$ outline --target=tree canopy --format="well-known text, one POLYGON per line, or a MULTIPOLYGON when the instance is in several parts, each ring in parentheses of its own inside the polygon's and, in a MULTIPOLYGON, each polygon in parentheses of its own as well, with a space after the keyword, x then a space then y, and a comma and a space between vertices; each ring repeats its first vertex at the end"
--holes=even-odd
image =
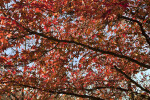
POLYGON ((150 69, 150 58, 149 54, 150 48, 150 0, 0 0, 0 95, 1 99, 8 98, 18 100, 38 100, 36 99, 45 100, 66 98, 74 99, 109 100, 120 100, 124 98, 133 100, 139 98, 142 100, 150 98, 150 92, 149 75, 144 72, 150 69))

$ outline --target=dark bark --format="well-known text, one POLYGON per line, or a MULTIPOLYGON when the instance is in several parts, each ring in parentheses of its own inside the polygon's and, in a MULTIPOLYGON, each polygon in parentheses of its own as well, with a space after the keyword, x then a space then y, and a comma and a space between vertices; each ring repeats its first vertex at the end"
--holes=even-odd
POLYGON ((148 93, 150 93, 150 91, 149 90, 144 88, 139 84, 133 80, 130 78, 132 77, 130 77, 126 74, 120 69, 115 66, 114 67, 115 69, 123 75, 126 77, 124 78, 128 78, 127 79, 131 81, 129 82, 131 82, 141 89, 142 90, 148 93))
POLYGON ((24 28, 26 31, 30 33, 30 35, 34 35, 32 34, 37 35, 38 35, 47 39, 50 40, 58 42, 75 43, 74 44, 82 46, 82 47, 87 48, 94 51, 104 53, 102 54, 107 54, 112 55, 116 57, 123 58, 130 61, 135 63, 148 69, 150 69, 150 66, 140 62, 134 59, 124 55, 120 55, 116 53, 109 51, 105 51, 98 48, 90 47, 92 46, 87 45, 74 41, 64 40, 60 40, 53 37, 46 36, 45 34, 36 32, 34 31, 32 31, 28 29, 24 28))
POLYGON ((146 33, 141 22, 137 20, 135 20, 131 18, 124 16, 119 16, 119 18, 121 18, 132 21, 133 22, 135 22, 139 25, 143 36, 145 37, 146 41, 149 45, 150 47, 150 38, 146 33))

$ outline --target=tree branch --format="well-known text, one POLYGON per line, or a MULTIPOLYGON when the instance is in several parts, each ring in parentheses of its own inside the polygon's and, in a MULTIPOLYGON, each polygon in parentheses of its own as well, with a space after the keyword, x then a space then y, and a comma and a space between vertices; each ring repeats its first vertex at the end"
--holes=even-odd
POLYGON ((122 91, 128 91, 130 90, 126 89, 120 87, 108 86, 105 86, 101 87, 95 87, 91 89, 85 89, 83 90, 92 91, 98 89, 107 89, 105 88, 116 89, 122 91))
POLYGON ((19 100, 16 96, 15 94, 11 93, 10 94, 16 99, 14 100, 19 100))
POLYGON ((144 88, 139 84, 133 80, 130 78, 132 77, 130 77, 126 74, 120 69, 118 69, 115 65, 114 68, 123 75, 129 80, 133 83, 138 87, 142 89, 140 90, 146 91, 144 92, 150 93, 150 91, 149 90, 144 88))
MULTIPOLYGON (((83 98, 88 98, 92 100, 104 100, 104 99, 97 97, 85 95, 82 95, 74 93, 62 91, 54 91, 47 89, 45 89, 33 86, 22 84, 19 83, 14 81, 10 81, 8 82, 3 82, 5 83, 9 83, 10 82, 14 84, 12 85, 15 85, 25 87, 27 88, 28 86, 28 88, 37 89, 41 91, 48 92, 54 94, 63 94, 70 95, 83 98)), ((1 83, 2 83, 2 82, 1 81, 1 83)))
POLYGON ((95 87, 91 89, 82 89, 88 91, 92 91, 98 89, 103 89, 108 88, 115 89, 119 90, 123 92, 124 90, 124 92, 128 92, 131 91, 133 94, 140 95, 144 98, 150 98, 149 96, 139 93, 135 92, 128 89, 123 88, 119 87, 110 86, 106 87, 95 87))
POLYGON ((134 20, 134 19, 123 16, 119 16, 119 18, 121 18, 135 22, 140 26, 142 34, 145 38, 147 42, 149 45, 150 47, 150 38, 146 33, 141 22, 137 20, 134 20))
POLYGON ((74 41, 64 40, 60 40, 53 37, 46 36, 45 34, 36 32, 26 28, 24 28, 25 30, 31 34, 38 35, 48 39, 48 40, 52 40, 58 42, 75 43, 73 44, 79 45, 83 47, 85 47, 89 49, 94 51, 104 53, 102 54, 107 54, 112 55, 116 57, 123 58, 135 63, 146 68, 150 69, 150 66, 140 62, 136 60, 134 60, 134 59, 124 55, 120 55, 110 51, 105 51, 98 48, 90 47, 92 46, 87 45, 74 41))

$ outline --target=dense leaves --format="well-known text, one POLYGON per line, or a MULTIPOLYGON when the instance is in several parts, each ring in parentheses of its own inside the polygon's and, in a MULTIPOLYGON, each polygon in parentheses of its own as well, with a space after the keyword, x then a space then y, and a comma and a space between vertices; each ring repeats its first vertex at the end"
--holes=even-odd
POLYGON ((148 81, 150 76, 144 73, 150 69, 150 60, 149 56, 150 44, 150 34, 149 36, 150 28, 150 0, 1 0, 0 3, 0 78, 0 94, 2 99, 10 98, 18 100, 22 99, 27 100, 33 100, 38 99, 46 100, 58 98, 68 99, 91 99, 95 100, 112 99, 138 99, 136 98, 145 99, 150 97, 150 91, 148 81), (141 81, 140 83, 136 75, 142 75, 141 81))

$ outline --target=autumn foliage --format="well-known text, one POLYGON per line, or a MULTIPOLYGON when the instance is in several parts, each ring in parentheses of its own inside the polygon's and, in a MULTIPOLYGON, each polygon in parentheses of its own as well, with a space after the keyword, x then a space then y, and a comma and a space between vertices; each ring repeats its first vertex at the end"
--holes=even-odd
POLYGON ((121 100, 125 98, 127 99, 136 100, 140 99, 142 100, 150 98, 150 89, 149 78, 150 74, 146 74, 150 68, 150 58, 149 54, 150 48, 150 0, 0 0, 0 98, 3 100, 7 99, 20 100, 46 100, 61 99, 71 100, 75 99, 84 100, 114 100, 118 99, 121 100))

